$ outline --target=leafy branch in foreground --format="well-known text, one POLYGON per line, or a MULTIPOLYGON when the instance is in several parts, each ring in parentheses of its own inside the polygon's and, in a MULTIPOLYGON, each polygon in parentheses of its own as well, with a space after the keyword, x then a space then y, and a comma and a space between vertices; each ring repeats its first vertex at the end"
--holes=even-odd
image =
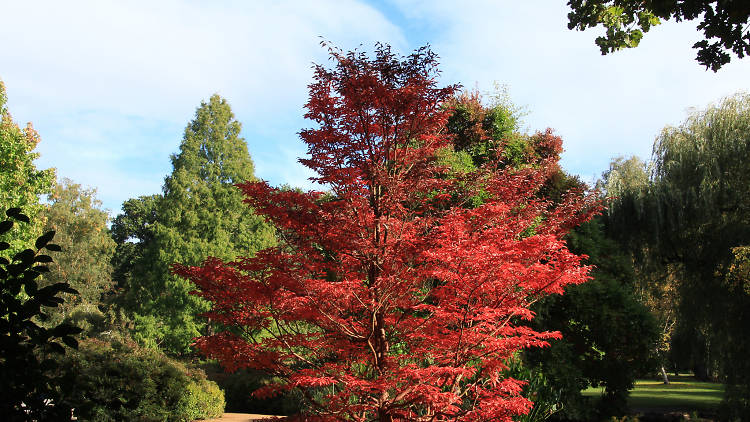
MULTIPOLYGON (((59 381, 56 377, 57 361, 49 357, 50 353, 65 354, 63 344, 77 349, 77 341, 74 337, 81 329, 68 324, 60 324, 48 329, 39 324, 50 317, 43 308, 57 307, 65 301, 59 295, 63 293, 78 294, 68 283, 60 282, 39 289, 38 280, 41 275, 49 271, 48 264, 54 262, 48 252, 61 251, 59 245, 50 243, 55 235, 55 231, 48 231, 37 239, 33 247, 20 251, 11 258, 0 256, 0 335, 0 391, 0 413, 8 420, 62 420, 71 416, 71 409, 59 400, 59 381)), ((7 219, 0 223, 0 251, 10 250, 8 234, 18 222, 29 223, 30 219, 17 208, 6 210, 7 219)))
POLYGON ((636 1, 626 0, 568 0, 570 9, 568 28, 581 30, 602 25, 606 30, 605 35, 596 38, 595 42, 600 48, 603 55, 625 48, 637 47, 644 34, 663 20, 673 19, 677 22, 702 19, 697 26, 698 30, 703 31, 704 39, 695 43, 692 47, 698 50, 696 61, 715 72, 731 60, 730 52, 740 59, 750 54, 750 4, 745 0, 662 0, 636 1))

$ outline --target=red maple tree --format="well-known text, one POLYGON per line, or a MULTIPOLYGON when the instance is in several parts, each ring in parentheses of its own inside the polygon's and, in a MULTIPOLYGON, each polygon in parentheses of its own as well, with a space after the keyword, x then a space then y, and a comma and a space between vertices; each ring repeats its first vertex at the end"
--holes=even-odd
POLYGON ((549 133, 541 135, 556 153, 518 170, 487 165, 463 177, 449 176, 436 162, 437 151, 452 146, 444 128, 451 109, 446 106, 457 87, 436 87, 437 63, 435 55, 425 47, 404 58, 379 45, 373 60, 363 53, 331 51, 334 68, 316 67, 306 114, 319 127, 300 132, 310 157, 299 161, 317 172, 317 180, 331 189, 326 193, 276 189, 263 182, 241 183, 247 203, 277 226, 280 245, 228 263, 210 257, 200 268, 175 265, 174 271, 198 285, 197 294, 213 303, 206 316, 225 329, 196 340, 196 347, 209 357, 216 358, 229 370, 257 368, 279 377, 280 382, 255 392, 261 396, 295 388, 306 397, 304 420, 396 421, 434 421, 445 420, 506 421, 529 410, 533 403, 520 395, 524 382, 503 376, 506 360, 523 347, 543 346, 558 333, 533 331, 521 323, 533 316, 527 307, 543 295, 563 292, 563 285, 585 282, 588 270, 566 247, 562 236, 596 210, 591 198, 578 193, 554 206, 537 193, 555 167, 561 141, 549 133), (482 205, 472 207, 465 205, 470 196, 482 195, 482 205))

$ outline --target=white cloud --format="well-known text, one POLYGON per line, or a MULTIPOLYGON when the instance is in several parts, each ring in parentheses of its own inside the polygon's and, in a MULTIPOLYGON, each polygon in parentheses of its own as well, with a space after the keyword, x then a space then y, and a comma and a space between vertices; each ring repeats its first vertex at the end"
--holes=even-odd
POLYGON ((309 173, 295 159, 306 151, 296 132, 310 124, 302 119, 313 62, 328 64, 326 49, 319 48, 320 35, 347 51, 361 44, 368 50, 376 40, 388 43, 405 54, 427 41, 441 57, 444 84, 460 82, 469 87, 491 88, 493 80, 509 85, 512 100, 529 108, 528 124, 533 131, 554 128, 565 140, 564 168, 589 178, 603 171, 612 156, 635 153, 647 159, 654 137, 665 124, 679 124, 689 107, 700 107, 738 90, 750 90, 750 59, 735 60, 718 73, 706 72, 694 61, 695 51, 689 47, 700 37, 691 23, 667 24, 652 29, 638 48, 602 57, 593 42, 597 31, 568 31, 566 2, 491 0, 458 2, 445 0, 394 0, 365 3, 356 0, 199 2, 188 0, 85 1, 28 1, 0 3, 2 51, 0 55, 0 75, 8 89, 10 110, 20 122, 32 121, 42 136, 40 167, 58 166, 59 174, 98 188, 106 206, 116 211, 128 197, 156 192, 170 169, 169 154, 177 149, 183 130, 199 102, 216 92, 227 98, 244 127, 243 132, 256 165, 256 175, 273 183, 309 187, 309 173))
POLYGON ((64 2, 53 1, 3 2, 0 9, 3 20, 0 35, 4 45, 0 61, 0 76, 7 84, 10 110, 19 121, 33 121, 42 136, 40 164, 58 167, 60 175, 72 177, 78 182, 99 187, 100 196, 114 198, 104 205, 117 209, 121 201, 161 184, 161 179, 169 170, 168 153, 177 149, 184 125, 191 119, 198 102, 216 92, 228 98, 239 120, 243 123, 251 154, 270 157, 270 164, 257 166, 273 173, 258 174, 277 183, 299 181, 299 176, 276 175, 273 169, 286 167, 286 173, 304 174, 294 160, 285 164, 279 160, 288 158, 280 149, 281 142, 299 143, 296 133, 304 124, 301 119, 313 62, 326 62, 327 52, 319 46, 321 36, 346 49, 385 40, 400 48, 406 45, 402 32, 373 7, 351 0, 255 2, 133 1, 123 2, 93 0, 64 2), (159 180, 144 179, 143 161, 152 163, 159 180))
POLYGON ((24 92, 26 100, 58 110, 63 106, 121 112, 130 115, 163 116, 182 121, 199 99, 216 92, 235 95, 236 104, 262 114, 289 108, 289 101, 302 101, 299 91, 310 78, 310 62, 325 58, 325 51, 318 46, 318 36, 323 36, 347 46, 369 40, 390 39, 398 43, 403 42, 398 29, 370 7, 352 1, 288 2, 266 2, 202 3, 178 0, 113 2, 92 0, 67 2, 10 2, 3 5, 4 24, 0 32, 7 45, 2 57, 4 78, 14 89, 24 92))
POLYGON ((750 88, 750 58, 743 61, 736 59, 717 73, 707 72, 695 62, 692 44, 700 38, 693 22, 669 23, 656 27, 646 35, 638 48, 601 56, 594 40, 598 30, 580 32, 567 30, 567 6, 563 1, 535 0, 516 1, 482 0, 459 3, 445 0, 392 0, 394 4, 409 18, 423 21, 425 25, 441 29, 432 40, 433 47, 440 54, 445 82, 461 82, 471 89, 477 82, 482 89, 491 89, 493 81, 509 84, 512 100, 529 107, 531 113, 527 120, 532 129, 539 131, 551 126, 563 137, 566 150, 562 162, 566 169, 588 177, 605 169, 611 157, 622 154, 636 154, 648 159, 654 137, 664 125, 680 123, 688 107, 702 108, 709 103, 739 90, 750 88))

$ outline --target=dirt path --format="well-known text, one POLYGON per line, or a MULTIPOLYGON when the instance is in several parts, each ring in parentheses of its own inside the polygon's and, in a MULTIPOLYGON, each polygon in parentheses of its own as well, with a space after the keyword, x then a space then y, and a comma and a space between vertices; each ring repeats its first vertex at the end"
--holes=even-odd
POLYGON ((196 421, 199 422, 241 422, 260 421, 276 419, 276 416, 268 415, 251 414, 241 413, 225 413, 221 418, 213 419, 209 419, 202 421, 196 421))

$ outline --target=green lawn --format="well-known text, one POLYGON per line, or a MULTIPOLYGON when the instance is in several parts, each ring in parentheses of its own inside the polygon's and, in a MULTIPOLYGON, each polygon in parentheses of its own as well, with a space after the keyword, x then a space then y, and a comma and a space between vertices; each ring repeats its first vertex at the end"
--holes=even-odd
MULTIPOLYGON (((723 385, 716 383, 697 381, 692 376, 682 375, 678 377, 670 376, 670 384, 666 385, 657 380, 637 380, 635 388, 631 392, 629 399, 629 407, 635 411, 687 411, 708 410, 716 408, 722 399, 724 389, 723 385)), ((590 388, 581 392, 587 396, 598 396, 602 390, 598 388, 590 388)))

